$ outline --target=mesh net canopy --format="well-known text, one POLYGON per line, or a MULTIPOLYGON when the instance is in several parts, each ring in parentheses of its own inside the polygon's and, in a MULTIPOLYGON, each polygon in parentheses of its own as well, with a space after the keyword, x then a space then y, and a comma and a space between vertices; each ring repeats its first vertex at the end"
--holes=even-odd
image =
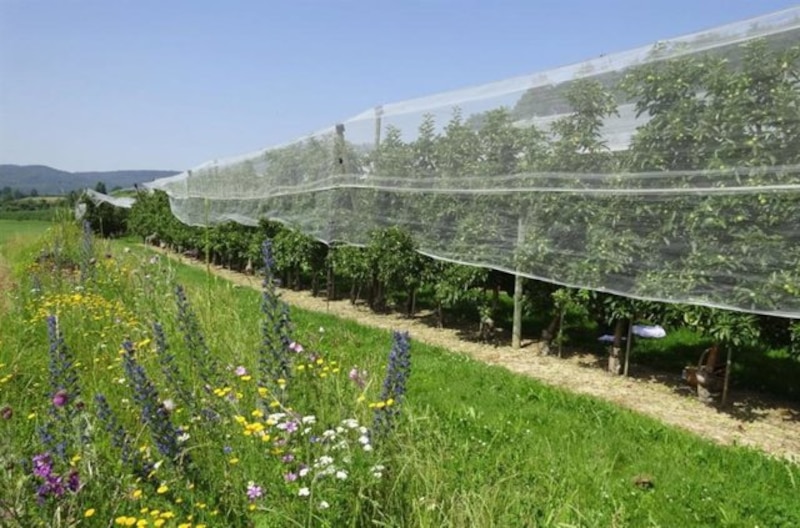
POLYGON ((800 48, 800 7, 754 19, 537 74, 378 107, 296 141, 227 160, 214 160, 179 175, 146 184, 169 194, 172 211, 184 224, 207 225, 231 221, 255 226, 261 218, 280 221, 328 243, 365 244, 374 229, 398 225, 412 234, 422 252, 434 258, 489 268, 569 286, 609 292, 634 298, 703 305, 800 319, 800 48))
MULTIPOLYGON (((92 189, 87 189, 82 190, 81 198, 86 198, 96 205, 105 203, 115 207, 130 209, 135 202, 135 198, 129 197, 117 197, 98 192, 92 189)), ((80 200, 75 204, 74 216, 80 220, 85 216, 87 209, 86 203, 80 200)))

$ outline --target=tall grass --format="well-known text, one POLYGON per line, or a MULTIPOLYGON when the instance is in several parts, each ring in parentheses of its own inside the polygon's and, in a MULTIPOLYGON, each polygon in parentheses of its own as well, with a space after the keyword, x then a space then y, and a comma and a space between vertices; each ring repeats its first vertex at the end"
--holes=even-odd
POLYGON ((742 448, 723 448, 605 403, 542 386, 535 381, 411 340, 411 370, 386 370, 389 351, 402 367, 404 338, 323 315, 291 309, 291 325, 277 325, 284 313, 267 286, 261 295, 142 251, 125 251, 122 245, 95 241, 91 277, 81 284, 81 230, 65 224, 49 234, 42 246, 15 255, 16 283, 12 306, 0 319, 0 457, 0 516, 9 526, 135 525, 208 526, 794 526, 800 522, 797 467, 742 448), (48 479, 64 483, 60 496, 47 486, 48 479), (75 372, 74 385, 64 382, 59 372, 75 372), (74 473, 81 484, 73 491, 65 484, 74 473), (384 434, 376 434, 375 423, 388 424, 384 434), (50 470, 43 470, 43 454, 50 456, 50 470), (64 441, 63 458, 54 446, 64 441))

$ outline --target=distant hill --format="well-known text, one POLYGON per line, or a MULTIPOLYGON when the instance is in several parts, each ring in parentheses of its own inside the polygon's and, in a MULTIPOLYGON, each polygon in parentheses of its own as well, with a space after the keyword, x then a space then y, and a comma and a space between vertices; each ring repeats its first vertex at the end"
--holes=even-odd
POLYGON ((41 165, 24 165, 0 164, 0 189, 7 187, 28 194, 34 189, 41 195, 62 195, 74 190, 79 190, 89 187, 93 189, 98 182, 103 182, 109 191, 117 187, 126 188, 138 183, 150 181, 155 179, 174 175, 181 171, 157 170, 128 170, 97 172, 68 172, 41 165))

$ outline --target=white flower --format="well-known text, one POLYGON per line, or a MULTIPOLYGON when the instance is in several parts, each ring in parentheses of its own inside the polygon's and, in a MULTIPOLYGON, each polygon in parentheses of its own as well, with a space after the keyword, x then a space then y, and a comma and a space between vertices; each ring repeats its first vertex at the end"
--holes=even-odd
POLYGON ((368 432, 368 428, 363 426, 359 427, 359 432, 362 434, 367 434, 368 432))
POLYGON ((187 433, 182 433, 177 437, 177 441, 180 443, 183 443, 187 441, 190 437, 191 436, 187 433))
POLYGON ((322 455, 318 460, 316 465, 319 467, 323 467, 331 464, 335 460, 331 457, 326 455, 322 455))
POLYGON ((301 469, 300 469, 298 473, 299 477, 305 477, 308 473, 309 472, 309 468, 305 467, 301 469))
POLYGON ((332 430, 328 429, 330 430, 327 430, 322 433, 322 437, 326 439, 332 439, 336 437, 336 433, 332 430))
POLYGON ((316 418, 313 414, 308 416, 304 416, 300 421, 304 424, 312 424, 316 423, 316 418))
POLYGON ((163 402, 163 408, 170 412, 174 410, 176 406, 175 402, 171 399, 165 399, 163 402))
POLYGON ((319 504, 319 509, 326 509, 330 507, 329 503, 325 501, 321 501, 319 504))
POLYGON ((342 421, 342 424, 351 429, 357 428, 359 425, 357 420, 350 418, 342 421))
POLYGON ((370 442, 370 440, 368 436, 367 435, 363 435, 359 437, 358 441, 362 444, 369 444, 370 442))
POLYGON ((319 332, 322 333, 326 332, 325 331, 324 327, 320 326, 319 328, 319 332))
POLYGON ((306 487, 302 487, 298 492, 298 496, 305 497, 306 497, 310 495, 310 492, 309 488, 306 487))
POLYGON ((335 473, 336 478, 340 480, 346 480, 348 476, 347 472, 343 470, 340 470, 335 473))
POLYGON ((336 430, 336 432, 340 434, 345 432, 345 429, 339 426, 337 426, 335 430, 336 430))
POLYGON ((363 450, 367 452, 373 451, 371 450, 373 449, 371 445, 371 444, 366 444, 363 446, 363 450))

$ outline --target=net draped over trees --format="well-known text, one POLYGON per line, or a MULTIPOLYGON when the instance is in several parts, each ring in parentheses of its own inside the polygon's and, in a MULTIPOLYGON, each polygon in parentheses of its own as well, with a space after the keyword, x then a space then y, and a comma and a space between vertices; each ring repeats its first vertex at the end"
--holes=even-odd
POLYGON ((297 141, 228 160, 217 160, 146 186, 167 192, 173 213, 187 225, 207 225, 230 221, 255 226, 262 217, 277 220, 328 243, 365 244, 373 230, 397 225, 412 235, 422 252, 434 258, 488 268, 564 285, 614 293, 635 298, 710 306, 800 319, 800 7, 547 72, 375 108, 297 141))

